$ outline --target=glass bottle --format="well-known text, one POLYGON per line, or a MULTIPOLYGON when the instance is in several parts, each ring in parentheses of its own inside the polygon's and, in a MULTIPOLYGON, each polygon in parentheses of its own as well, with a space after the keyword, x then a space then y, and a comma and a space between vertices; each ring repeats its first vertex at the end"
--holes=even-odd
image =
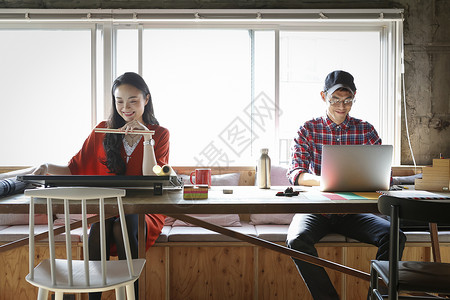
POLYGON ((257 181, 259 188, 264 189, 269 189, 271 186, 271 174, 270 176, 271 168, 271 160, 269 156, 268 155, 268 150, 267 148, 263 148, 262 150, 261 148, 261 155, 258 161, 257 166, 257 181))

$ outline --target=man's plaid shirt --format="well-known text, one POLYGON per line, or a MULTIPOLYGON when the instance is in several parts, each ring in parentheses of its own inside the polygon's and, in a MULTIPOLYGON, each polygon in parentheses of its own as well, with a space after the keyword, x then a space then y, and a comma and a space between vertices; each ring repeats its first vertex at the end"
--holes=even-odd
POLYGON ((375 129, 370 123, 351 117, 347 115, 345 121, 338 125, 326 116, 316 118, 306 122, 299 129, 293 143, 291 151, 291 162, 288 170, 289 182, 294 183, 299 174, 305 172, 320 175, 321 169, 322 145, 352 145, 365 144, 370 145, 381 144, 381 140, 375 129))

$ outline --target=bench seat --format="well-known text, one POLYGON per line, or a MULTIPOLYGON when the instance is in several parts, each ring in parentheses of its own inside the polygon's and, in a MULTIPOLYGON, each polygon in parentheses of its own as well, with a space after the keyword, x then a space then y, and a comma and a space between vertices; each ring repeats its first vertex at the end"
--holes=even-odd
MULTIPOLYGON (((185 242, 235 242, 239 240, 199 227, 191 226, 164 226, 161 234, 156 241, 156 243, 185 242)), ((225 227, 238 232, 256 237, 272 242, 285 242, 289 225, 250 225, 247 221, 242 221, 242 227, 225 227)), ((28 237, 28 225, 14 225, 10 226, 0 226, 0 242, 9 242, 28 237)), ((427 231, 406 231, 407 243, 427 243, 431 242, 430 235, 427 231)), ((319 242, 324 243, 362 243, 358 241, 339 234, 328 234, 319 242)), ((439 242, 445 244, 450 244, 450 231, 439 231, 439 242)), ((78 228, 71 231, 72 242, 82 242, 82 229, 78 228)), ((47 225, 35 225, 35 233, 42 233, 47 229, 47 225)), ((65 233, 55 236, 56 241, 65 241, 65 233)))
MULTIPOLYGON (((0 226, 0 242, 10 242, 25 238, 27 238, 29 234, 29 225, 12 225, 10 226, 0 226)), ((72 242, 81 242, 83 234, 82 233, 82 228, 78 228, 71 231, 71 238, 72 242)), ((35 225, 35 234, 39 234, 47 231, 48 227, 47 225, 35 225)), ((59 242, 59 241, 64 242, 65 240, 65 233, 61 234, 55 236, 55 240, 59 242)), ((48 239, 43 240, 48 242, 48 239)))

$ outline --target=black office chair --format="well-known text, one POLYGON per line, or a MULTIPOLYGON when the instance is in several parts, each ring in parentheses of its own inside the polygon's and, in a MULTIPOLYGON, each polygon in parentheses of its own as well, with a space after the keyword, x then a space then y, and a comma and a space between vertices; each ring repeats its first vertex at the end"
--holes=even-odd
POLYGON ((393 300, 402 299, 446 299, 444 295, 450 295, 450 263, 405 261, 399 261, 399 218, 439 223, 448 221, 450 217, 450 200, 419 200, 400 198, 383 195, 378 198, 378 208, 380 212, 391 217, 389 261, 372 260, 371 265, 371 280, 370 284, 371 294, 371 299, 389 299, 393 300), (380 293, 378 287, 378 278, 380 277, 388 287, 388 297, 380 293), (421 294, 426 296, 408 296, 410 295, 398 296, 399 292, 403 292, 413 295, 421 294), (441 296, 436 296, 428 293, 435 293, 441 296))

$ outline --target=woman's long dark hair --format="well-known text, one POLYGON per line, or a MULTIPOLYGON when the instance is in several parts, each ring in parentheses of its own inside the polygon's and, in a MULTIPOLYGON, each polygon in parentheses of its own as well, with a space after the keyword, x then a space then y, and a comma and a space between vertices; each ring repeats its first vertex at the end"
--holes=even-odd
MULTIPOLYGON (((148 94, 149 100, 144 109, 143 118, 145 125, 159 125, 159 123, 155 117, 151 95, 148 86, 142 77, 138 74, 131 72, 127 72, 117 78, 113 83, 111 92, 112 96, 112 110, 109 118, 107 122, 108 128, 113 128, 115 129, 123 127, 126 123, 124 119, 119 114, 116 109, 115 91, 120 85, 125 84, 133 86, 141 91, 145 99, 148 94)), ((115 173, 117 175, 123 175, 126 171, 126 164, 121 155, 122 140, 123 136, 115 134, 106 134, 103 143, 106 155, 106 160, 103 162, 111 173, 115 173)))

